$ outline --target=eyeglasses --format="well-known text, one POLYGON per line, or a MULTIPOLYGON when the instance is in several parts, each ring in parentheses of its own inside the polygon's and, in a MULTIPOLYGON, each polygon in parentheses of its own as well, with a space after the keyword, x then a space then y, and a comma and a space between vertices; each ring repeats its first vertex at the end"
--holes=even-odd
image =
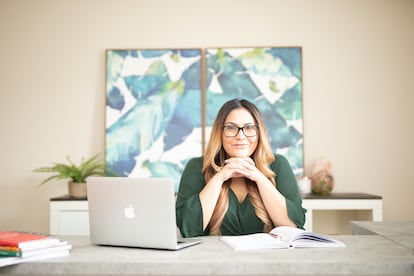
POLYGON ((246 137, 253 137, 257 135, 257 133, 258 127, 255 125, 246 125, 242 127, 240 127, 233 125, 226 125, 228 126, 223 126, 223 131, 225 136, 228 137, 236 137, 241 129, 243 133, 246 137))

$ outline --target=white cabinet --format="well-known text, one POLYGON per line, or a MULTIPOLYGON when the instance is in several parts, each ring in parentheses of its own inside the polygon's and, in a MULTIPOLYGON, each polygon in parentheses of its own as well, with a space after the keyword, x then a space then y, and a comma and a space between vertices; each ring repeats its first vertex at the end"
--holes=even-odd
POLYGON ((89 235, 89 220, 88 203, 86 198, 82 199, 74 198, 67 196, 59 197, 50 199, 50 235, 89 235))
MULTIPOLYGON (((307 209, 306 218, 306 222, 304 228, 312 232, 313 226, 313 210, 370 210, 372 213, 372 221, 382 221, 383 214, 382 203, 382 197, 374 195, 361 193, 333 193, 328 196, 321 196, 310 194, 303 195, 303 207, 307 209)), ((89 220, 88 203, 86 199, 79 199, 66 196, 53 198, 50 201, 50 234, 55 235, 89 235, 89 220)))
POLYGON ((304 228, 309 231, 313 231, 313 211, 318 210, 367 210, 371 211, 372 216, 372 221, 383 221, 383 207, 382 197, 375 195, 363 193, 333 193, 327 196, 322 196, 318 195, 308 194, 303 195, 303 208, 307 209, 306 216, 306 220, 304 228))

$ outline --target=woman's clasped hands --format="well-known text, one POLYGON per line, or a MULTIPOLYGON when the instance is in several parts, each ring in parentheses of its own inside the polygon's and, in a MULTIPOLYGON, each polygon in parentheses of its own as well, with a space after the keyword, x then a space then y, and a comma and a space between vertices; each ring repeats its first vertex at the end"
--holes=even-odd
POLYGON ((219 172, 221 175, 223 182, 231 178, 245 177, 255 182, 262 174, 257 168, 253 160, 249 157, 233 157, 225 160, 225 164, 219 172))

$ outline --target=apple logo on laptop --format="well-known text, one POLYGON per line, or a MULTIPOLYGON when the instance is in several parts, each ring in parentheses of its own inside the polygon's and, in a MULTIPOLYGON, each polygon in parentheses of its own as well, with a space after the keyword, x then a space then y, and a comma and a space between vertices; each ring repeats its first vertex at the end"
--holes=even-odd
POLYGON ((135 217, 135 211, 134 207, 130 204, 128 206, 124 208, 124 214, 127 219, 134 219, 135 217))

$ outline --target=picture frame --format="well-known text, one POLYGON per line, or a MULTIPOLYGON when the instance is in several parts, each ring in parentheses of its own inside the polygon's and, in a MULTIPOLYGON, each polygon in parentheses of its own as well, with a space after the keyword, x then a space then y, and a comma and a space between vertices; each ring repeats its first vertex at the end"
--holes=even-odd
POLYGON ((296 176, 303 176, 304 169, 303 162, 303 103, 302 51, 301 47, 231 47, 229 48, 208 48, 205 52, 205 106, 206 110, 205 121, 205 139, 207 143, 212 124, 219 109, 226 101, 235 98, 244 98, 255 104, 260 111, 268 131, 271 147, 274 152, 284 155, 289 161, 296 176))
POLYGON ((202 136, 201 63, 202 53, 201 49, 108 49, 106 53, 106 99, 105 154, 106 166, 120 176, 133 177, 168 177, 174 180, 174 189, 178 190, 179 178, 189 158, 202 155, 202 136))

